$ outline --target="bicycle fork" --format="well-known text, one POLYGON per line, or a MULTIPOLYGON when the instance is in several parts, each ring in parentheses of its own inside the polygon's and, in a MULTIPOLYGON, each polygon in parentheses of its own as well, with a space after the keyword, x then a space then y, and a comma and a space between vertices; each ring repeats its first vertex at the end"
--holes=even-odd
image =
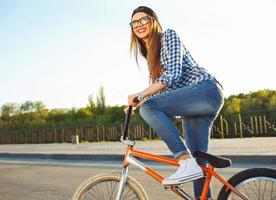
POLYGON ((124 188, 125 183, 126 183, 128 172, 128 166, 124 167, 123 166, 121 177, 119 184, 119 186, 118 191, 116 196, 116 200, 121 200, 121 198, 124 188))

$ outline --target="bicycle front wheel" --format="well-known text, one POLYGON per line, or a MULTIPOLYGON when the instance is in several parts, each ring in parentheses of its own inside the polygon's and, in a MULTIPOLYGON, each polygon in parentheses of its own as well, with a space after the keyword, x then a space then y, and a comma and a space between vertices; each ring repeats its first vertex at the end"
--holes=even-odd
MULTIPOLYGON (((276 200, 276 170, 268 168, 251 168, 253 169, 249 169, 242 171, 231 178, 230 178, 228 182, 243 194, 249 198, 251 200, 276 200)), ((218 196, 218 200, 242 200, 242 198, 240 197, 232 191, 231 191, 224 186, 221 190, 218 196)))
MULTIPOLYGON (((105 173, 89 179, 80 186, 75 193, 72 199, 73 200, 115 200, 118 191, 119 181, 120 183, 121 174, 119 173, 105 173)), ((123 193, 121 199, 128 200, 148 200, 147 194, 146 193, 140 184, 133 178, 129 176, 128 176, 125 184, 123 193)))

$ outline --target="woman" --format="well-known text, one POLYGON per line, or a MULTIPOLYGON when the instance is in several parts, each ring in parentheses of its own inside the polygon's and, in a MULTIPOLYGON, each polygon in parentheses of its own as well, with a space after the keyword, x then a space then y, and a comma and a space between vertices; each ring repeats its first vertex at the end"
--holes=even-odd
MULTIPOLYGON (((176 172, 163 180, 163 185, 172 185, 194 180, 194 188, 195 196, 199 197, 201 193, 204 181, 203 173, 197 162, 200 164, 207 164, 201 160, 196 160, 192 157, 193 152, 199 150, 207 153, 211 127, 223 104, 222 88, 213 76, 195 62, 175 31, 170 29, 163 32, 156 13, 149 7, 141 6, 133 11, 130 24, 132 32, 131 35, 131 48, 136 58, 140 54, 147 60, 149 72, 150 84, 147 88, 140 92, 128 96, 128 104, 138 108, 140 105, 140 113, 142 117, 157 133, 165 142, 173 154, 179 161, 180 166, 176 172), (171 120, 170 116, 182 116, 185 121, 186 143, 182 140, 177 129, 171 120), (137 96, 144 100, 137 104, 132 101, 137 96)), ((209 190, 209 198, 211 196, 209 190)))

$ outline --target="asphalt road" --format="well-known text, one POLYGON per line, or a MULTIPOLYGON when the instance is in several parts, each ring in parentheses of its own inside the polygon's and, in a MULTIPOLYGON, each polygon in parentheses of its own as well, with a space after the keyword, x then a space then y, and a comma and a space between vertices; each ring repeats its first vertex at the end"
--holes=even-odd
MULTIPOLYGON (((85 180, 90 177, 100 173, 114 171, 120 171, 121 167, 120 163, 103 162, 101 163, 93 162, 95 163, 86 163, 56 162, 44 160, 40 161, 34 161, 4 160, 0 160, 0 200, 70 200, 76 188, 85 180)), ((130 175, 139 181, 143 185, 151 199, 167 200, 170 199, 180 199, 178 196, 171 192, 167 191, 157 182, 139 170, 133 167, 131 167, 129 171, 130 175)), ((227 178, 240 171, 247 168, 258 167, 265 167, 260 165, 246 165, 234 165, 228 168, 217 170, 223 176, 227 178)), ((151 167, 165 176, 170 174, 176 169, 172 167, 156 165, 151 167)), ((221 186, 218 182, 214 181, 212 184, 213 192, 214 196, 216 196, 221 186)), ((187 191, 192 192, 191 184, 187 183, 187 191)), ((272 166, 266 165, 266 167, 271 167, 275 168, 276 166, 272 166)))

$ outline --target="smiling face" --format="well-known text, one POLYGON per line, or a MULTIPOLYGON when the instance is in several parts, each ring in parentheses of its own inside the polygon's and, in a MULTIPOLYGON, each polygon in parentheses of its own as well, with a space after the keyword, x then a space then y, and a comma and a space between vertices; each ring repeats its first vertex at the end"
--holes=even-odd
POLYGON ((160 76, 163 70, 162 70, 160 62, 160 58, 161 40, 163 34, 162 29, 157 16, 154 12, 149 12, 154 14, 148 14, 144 12, 140 11, 135 13, 132 17, 130 25, 131 27, 131 32, 130 49, 133 53, 138 64, 138 55, 142 55, 147 61, 148 66, 149 70, 150 79, 152 82, 156 80, 156 78, 160 76))
POLYGON ((139 12, 134 15, 133 16, 130 24, 132 28, 132 29, 136 36, 142 39, 147 39, 150 34, 151 30, 151 17, 146 14, 147 13, 141 12, 139 12))

